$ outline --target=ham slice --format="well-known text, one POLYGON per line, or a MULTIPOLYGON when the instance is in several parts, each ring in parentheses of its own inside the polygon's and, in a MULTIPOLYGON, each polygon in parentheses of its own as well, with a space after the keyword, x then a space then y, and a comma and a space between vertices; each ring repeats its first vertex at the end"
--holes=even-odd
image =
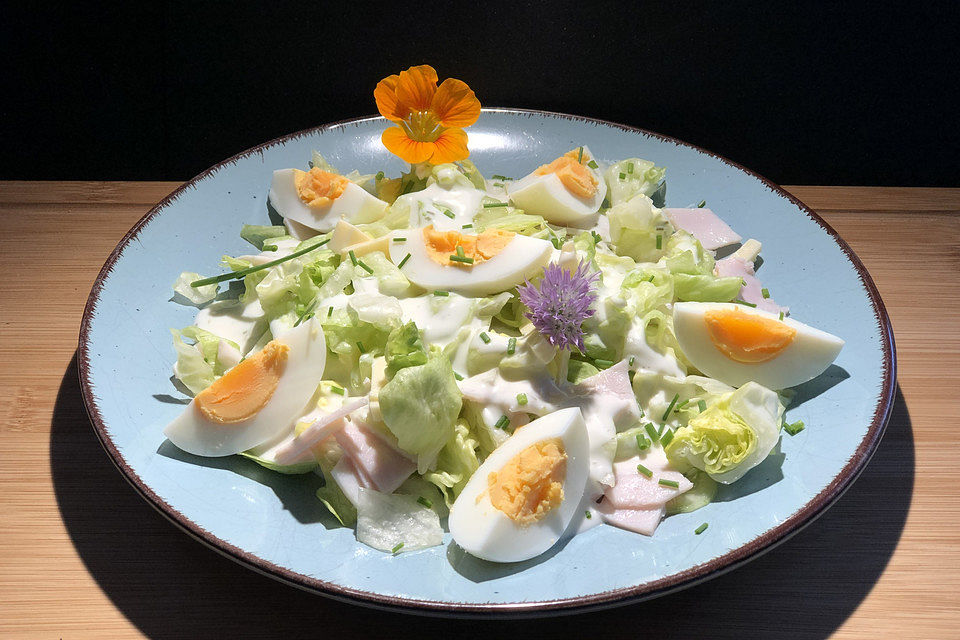
POLYGON ((715 275, 723 277, 727 276, 740 277, 744 283, 740 290, 739 298, 754 305, 761 310, 776 314, 781 312, 788 313, 789 309, 775 303, 773 299, 763 297, 762 284, 755 274, 754 262, 760 250, 760 242, 750 239, 737 252, 715 263, 714 271, 715 275))
POLYGON ((370 404, 368 398, 364 397, 344 405, 335 411, 319 418, 314 423, 276 453, 276 460, 279 465, 292 464, 302 459, 308 451, 334 433, 344 427, 346 423, 345 418, 351 413, 370 404))
POLYGON ((742 237, 734 231, 709 208, 694 208, 690 209, 678 208, 666 208, 662 211, 674 226, 688 232, 696 238, 705 249, 712 250, 741 242, 742 237))
POLYGON ((416 469, 416 464, 397 451, 363 424, 350 421, 345 424, 343 428, 337 431, 334 436, 343 450, 345 458, 349 458, 355 470, 360 486, 389 494, 396 490, 416 469))
POLYGON ((619 528, 649 536, 653 535, 666 511, 663 507, 650 509, 617 509, 605 500, 595 508, 601 514, 603 521, 619 528))
POLYGON ((657 509, 663 507, 666 502, 691 489, 693 484, 679 472, 665 469, 665 465, 659 465, 655 462, 661 457, 666 460, 661 448, 657 447, 656 451, 648 454, 641 462, 641 456, 635 456, 627 460, 613 464, 616 485, 605 490, 605 502, 618 509, 657 509), (638 473, 637 463, 643 464, 653 472, 650 478, 638 473), (659 484, 660 479, 678 482, 677 489, 659 484))

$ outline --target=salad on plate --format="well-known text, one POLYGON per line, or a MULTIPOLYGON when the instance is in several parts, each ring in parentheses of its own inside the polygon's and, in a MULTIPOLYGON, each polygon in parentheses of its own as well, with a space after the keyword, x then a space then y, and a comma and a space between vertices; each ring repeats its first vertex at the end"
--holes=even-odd
POLYGON ((444 544, 445 529, 468 554, 497 563, 532 559, 569 537, 605 523, 651 537, 664 517, 701 508, 712 501, 719 485, 737 482, 776 450, 783 430, 792 435, 804 427, 783 420, 788 389, 820 375, 840 353, 843 340, 791 318, 756 277, 754 266, 762 245, 739 235, 702 202, 683 208, 666 208, 666 168, 642 158, 610 159, 582 144, 555 158, 530 158, 527 176, 483 175, 469 160, 467 128, 479 118, 480 104, 465 82, 439 79, 431 67, 419 65, 380 81, 374 94, 381 114, 393 123, 381 137, 385 148, 411 164, 402 175, 343 173, 317 152, 299 168, 277 167, 268 189, 275 225, 243 224, 239 234, 256 250, 221 260, 227 273, 209 277, 185 271, 174 285, 175 301, 200 307, 192 326, 173 330, 175 379, 194 398, 163 432, 175 446, 197 456, 243 456, 279 474, 318 474, 325 480, 316 497, 363 544, 393 554, 444 544))

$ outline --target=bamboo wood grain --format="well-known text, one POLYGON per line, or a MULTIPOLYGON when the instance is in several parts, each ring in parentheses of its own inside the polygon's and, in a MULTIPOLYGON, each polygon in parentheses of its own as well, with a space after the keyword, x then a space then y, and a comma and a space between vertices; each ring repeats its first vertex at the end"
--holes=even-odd
POLYGON ((960 189, 928 189, 796 186, 787 189, 817 210, 853 247, 874 277, 891 315, 898 347, 900 395, 886 437, 861 478, 831 510, 787 543, 744 567, 695 588, 648 603, 570 618, 506 622, 449 621, 402 617, 334 602, 276 583, 230 562, 191 540, 157 514, 128 487, 95 440, 80 399, 74 356, 81 313, 92 282, 107 255, 132 224, 178 183, 0 182, 0 537, 0 638, 230 637, 297 635, 489 638, 506 636, 673 637, 765 637, 916 638, 956 637, 960 624, 960 463, 960 277, 960 189))

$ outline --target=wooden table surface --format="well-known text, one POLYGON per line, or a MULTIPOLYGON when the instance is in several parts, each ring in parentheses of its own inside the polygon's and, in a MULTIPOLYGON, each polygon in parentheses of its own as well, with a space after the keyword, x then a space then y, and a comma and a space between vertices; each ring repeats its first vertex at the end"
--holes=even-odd
POLYGON ((565 637, 569 634, 594 638, 741 637, 960 637, 960 217, 960 189, 787 187, 819 213, 852 245, 874 277, 892 318, 899 361, 899 387, 893 416, 879 450, 859 480, 830 511, 786 543, 740 569, 699 586, 650 602, 581 616, 534 621, 444 621, 372 611, 318 597, 272 581, 217 555, 173 527, 129 487, 101 449, 86 416, 79 391, 75 352, 82 309, 100 265, 130 226, 177 184, 173 183, 0 182, 0 447, 0 637, 72 638, 297 636, 358 634, 420 638, 565 637))

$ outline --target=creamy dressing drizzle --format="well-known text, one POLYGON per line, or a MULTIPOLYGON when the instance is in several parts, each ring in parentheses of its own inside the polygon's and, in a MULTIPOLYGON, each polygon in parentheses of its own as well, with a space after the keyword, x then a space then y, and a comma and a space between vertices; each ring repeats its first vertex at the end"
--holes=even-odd
POLYGON ((417 228, 432 224, 438 231, 462 230, 464 224, 472 224, 481 204, 484 192, 475 188, 456 184, 446 189, 435 183, 421 191, 405 196, 411 202, 410 221, 410 228, 417 228), (443 212, 448 211, 453 214, 453 219, 443 212))

